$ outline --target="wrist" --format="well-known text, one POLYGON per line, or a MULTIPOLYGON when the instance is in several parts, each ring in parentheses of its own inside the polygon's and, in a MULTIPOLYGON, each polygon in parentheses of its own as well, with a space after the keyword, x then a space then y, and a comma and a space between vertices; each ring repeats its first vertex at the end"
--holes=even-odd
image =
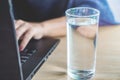
POLYGON ((45 37, 47 36, 47 30, 44 23, 42 23, 44 22, 40 23, 40 27, 41 27, 40 33, 42 33, 44 38, 45 37))

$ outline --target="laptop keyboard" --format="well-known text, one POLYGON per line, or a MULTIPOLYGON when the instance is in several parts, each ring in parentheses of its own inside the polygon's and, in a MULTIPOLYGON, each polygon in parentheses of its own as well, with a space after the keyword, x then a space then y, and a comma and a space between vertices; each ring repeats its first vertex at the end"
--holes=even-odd
POLYGON ((37 52, 37 50, 35 49, 30 50, 26 49, 20 52, 22 53, 20 53, 21 59, 21 63, 24 64, 31 56, 37 52))

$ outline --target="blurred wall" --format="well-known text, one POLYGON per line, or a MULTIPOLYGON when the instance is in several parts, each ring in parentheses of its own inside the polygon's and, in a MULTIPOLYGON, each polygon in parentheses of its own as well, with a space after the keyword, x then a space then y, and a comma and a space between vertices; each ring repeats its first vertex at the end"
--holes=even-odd
POLYGON ((120 0, 108 0, 110 6, 115 16, 115 19, 120 22, 120 0))

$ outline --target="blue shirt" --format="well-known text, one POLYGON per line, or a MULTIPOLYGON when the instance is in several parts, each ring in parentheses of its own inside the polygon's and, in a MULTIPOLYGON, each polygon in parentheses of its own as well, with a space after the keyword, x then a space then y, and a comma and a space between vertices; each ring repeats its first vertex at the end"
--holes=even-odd
POLYGON ((99 24, 100 26, 111 25, 120 24, 120 23, 116 22, 109 6, 107 2, 107 0, 13 0, 14 11, 15 13, 16 18, 18 18, 29 21, 34 21, 39 22, 50 19, 60 17, 65 15, 65 10, 69 8, 76 7, 91 7, 95 8, 99 10, 101 14, 100 15, 100 24, 99 24))

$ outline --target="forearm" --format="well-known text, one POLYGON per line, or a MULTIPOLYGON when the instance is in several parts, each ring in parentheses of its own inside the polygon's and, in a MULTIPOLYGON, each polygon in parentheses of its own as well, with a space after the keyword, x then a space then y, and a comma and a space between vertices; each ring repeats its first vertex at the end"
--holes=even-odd
POLYGON ((44 32, 44 36, 54 37, 65 36, 66 34, 66 21, 65 17, 59 17, 61 18, 57 18, 49 20, 42 22, 42 24, 44 32))

